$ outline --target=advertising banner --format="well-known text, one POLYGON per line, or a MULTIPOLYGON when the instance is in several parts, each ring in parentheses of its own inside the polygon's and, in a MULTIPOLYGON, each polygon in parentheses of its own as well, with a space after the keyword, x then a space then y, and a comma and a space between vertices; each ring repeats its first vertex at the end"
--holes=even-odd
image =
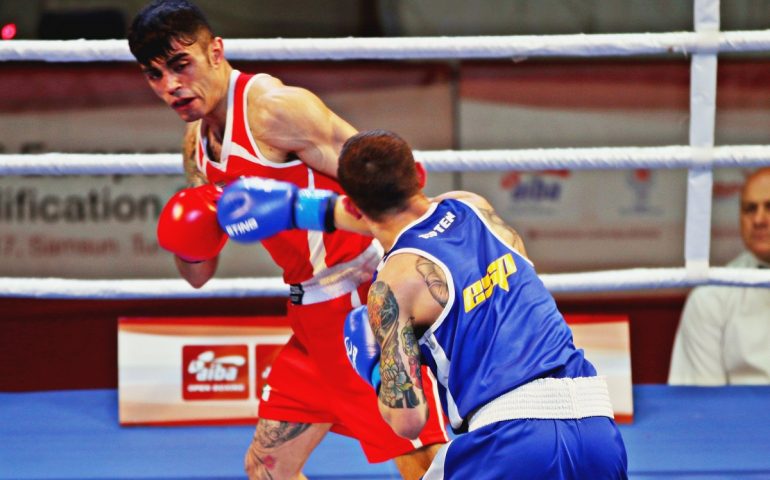
POLYGON ((144 318, 119 318, 118 343, 118 366, 119 418, 122 425, 254 424, 257 418, 259 398, 270 391, 266 382, 273 360, 292 333, 284 317, 192 317, 144 318))
POLYGON ((618 423, 632 423, 634 414, 631 367, 629 317, 622 315, 579 315, 565 315, 565 319, 573 332, 573 341, 576 346, 583 349, 586 357, 595 367, 598 374, 604 376, 607 382, 617 424, 618 423))
MULTIPOLYGON (((191 425, 214 424, 254 424, 257 420, 259 399, 269 394, 269 373, 274 359, 291 334, 287 319, 283 317, 125 317, 118 320, 119 417, 121 425, 191 425)), ((572 329, 576 346, 583 349, 587 357, 607 380, 617 421, 627 423, 633 420, 633 408, 628 318, 624 316, 577 315, 566 318, 572 329)))
MULTIPOLYGON (((186 185, 181 175, 158 175, 152 176, 8 177, 0 177, 0 276, 125 279, 130 278, 173 278, 178 276, 172 255, 158 246, 156 236, 157 219, 168 198, 186 185)), ((218 272, 226 276, 269 276, 278 274, 278 270, 259 243, 246 245, 229 242, 222 253, 218 272)))
MULTIPOLYGON (((529 255, 541 273, 644 267, 676 267, 684 265, 684 247, 687 171, 683 170, 652 170, 641 169, 601 171, 567 170, 551 171, 466 173, 463 177, 463 189, 484 192, 503 220, 513 226, 523 238, 529 255)), ((714 193, 712 202, 711 263, 716 266, 724 265, 742 250, 738 226, 740 188, 748 171, 737 169, 721 169, 714 172, 714 193)))

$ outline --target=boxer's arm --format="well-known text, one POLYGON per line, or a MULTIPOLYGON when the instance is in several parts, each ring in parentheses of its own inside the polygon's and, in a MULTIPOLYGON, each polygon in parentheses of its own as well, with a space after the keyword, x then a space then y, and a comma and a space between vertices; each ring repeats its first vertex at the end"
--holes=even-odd
POLYGON ((390 258, 383 269, 379 272, 377 280, 370 289, 367 303, 371 327, 381 348, 380 370, 381 384, 378 396, 379 410, 384 419, 399 436, 413 439, 418 437, 428 418, 428 409, 422 382, 420 354, 414 327, 426 321, 418 292, 427 290, 415 268, 415 255, 400 254, 390 258))
POLYGON ((183 164, 184 172, 188 187, 195 187, 208 183, 206 176, 198 169, 196 156, 198 136, 197 136, 199 121, 187 124, 182 146, 183 164))
POLYGON ((348 138, 357 133, 356 129, 329 109, 318 96, 303 88, 282 85, 280 82, 270 88, 264 89, 252 88, 249 93, 250 107, 249 120, 253 135, 279 151, 293 152, 307 165, 333 178, 337 177, 338 156, 344 143, 348 138))

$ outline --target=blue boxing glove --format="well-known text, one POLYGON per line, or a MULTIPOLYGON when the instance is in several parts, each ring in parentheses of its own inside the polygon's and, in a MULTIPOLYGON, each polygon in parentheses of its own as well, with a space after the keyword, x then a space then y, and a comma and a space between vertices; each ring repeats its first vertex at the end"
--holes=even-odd
POLYGON ((364 304, 354 309, 347 315, 344 325, 344 342, 347 355, 353 367, 360 376, 378 390, 381 382, 380 375, 380 347, 375 338, 369 322, 367 308, 364 304))
POLYGON ((257 242, 283 231, 295 228, 330 232, 334 230, 334 206, 337 197, 337 193, 327 190, 300 189, 291 183, 256 177, 238 179, 225 188, 217 204, 217 217, 220 225, 231 239, 246 243, 257 242))

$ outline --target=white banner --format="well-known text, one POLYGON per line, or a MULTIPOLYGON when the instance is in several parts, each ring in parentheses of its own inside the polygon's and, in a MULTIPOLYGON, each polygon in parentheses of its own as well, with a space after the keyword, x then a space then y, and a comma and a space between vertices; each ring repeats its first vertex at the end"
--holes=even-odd
MULTIPOLYGON (((462 175, 462 187, 486 195, 503 219, 510 223, 524 238, 529 253, 541 273, 633 267, 681 266, 684 261, 683 242, 686 174, 683 170, 593 171, 467 173, 462 175)), ((78 278, 168 278, 177 276, 171 255, 158 247, 155 234, 157 216, 168 198, 185 183, 181 176, 0 177, 0 276, 48 276, 78 278)), ((735 170, 720 170, 715 173, 711 260, 712 265, 723 265, 741 250, 738 228, 739 192, 745 173, 735 170)), ((273 276, 281 274, 260 244, 244 245, 229 241, 222 253, 218 273, 220 277, 273 276)), ((432 174, 429 194, 452 189, 452 174, 432 174)))
MULTIPOLYGON (((684 262, 683 246, 686 172, 682 170, 638 170, 634 171, 578 171, 483 173, 463 174, 463 188, 474 191, 483 191, 497 209, 501 217, 508 222, 523 236, 528 252, 540 271, 559 272, 615 268, 681 266, 684 262)), ((741 244, 738 229, 739 190, 744 178, 742 171, 720 170, 715 173, 714 213, 712 231, 712 265, 722 265, 740 252, 741 244)))
MULTIPOLYGON (((168 278, 177 276, 172 255, 157 246, 156 226, 159 213, 170 196, 185 184, 181 176, 92 176, 86 177, 0 177, 0 276, 87 278, 168 278)), ((259 244, 245 245, 230 242, 223 250, 219 272, 225 276, 275 276, 279 271, 259 244)))

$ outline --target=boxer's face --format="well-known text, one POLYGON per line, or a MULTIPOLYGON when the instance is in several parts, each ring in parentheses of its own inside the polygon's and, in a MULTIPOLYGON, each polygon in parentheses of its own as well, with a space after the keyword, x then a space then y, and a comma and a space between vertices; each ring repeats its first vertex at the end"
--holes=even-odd
POLYGON ((223 58, 221 38, 217 37, 208 41, 200 39, 191 45, 187 45, 177 42, 172 43, 173 50, 168 56, 153 60, 149 67, 141 66, 151 89, 186 122, 198 120, 212 111, 227 93, 227 78, 220 74, 223 58))
POLYGON ((741 213, 740 218, 742 238, 747 248, 759 258, 766 262, 770 262, 770 169, 764 169, 749 178, 743 189, 741 197, 741 213))

